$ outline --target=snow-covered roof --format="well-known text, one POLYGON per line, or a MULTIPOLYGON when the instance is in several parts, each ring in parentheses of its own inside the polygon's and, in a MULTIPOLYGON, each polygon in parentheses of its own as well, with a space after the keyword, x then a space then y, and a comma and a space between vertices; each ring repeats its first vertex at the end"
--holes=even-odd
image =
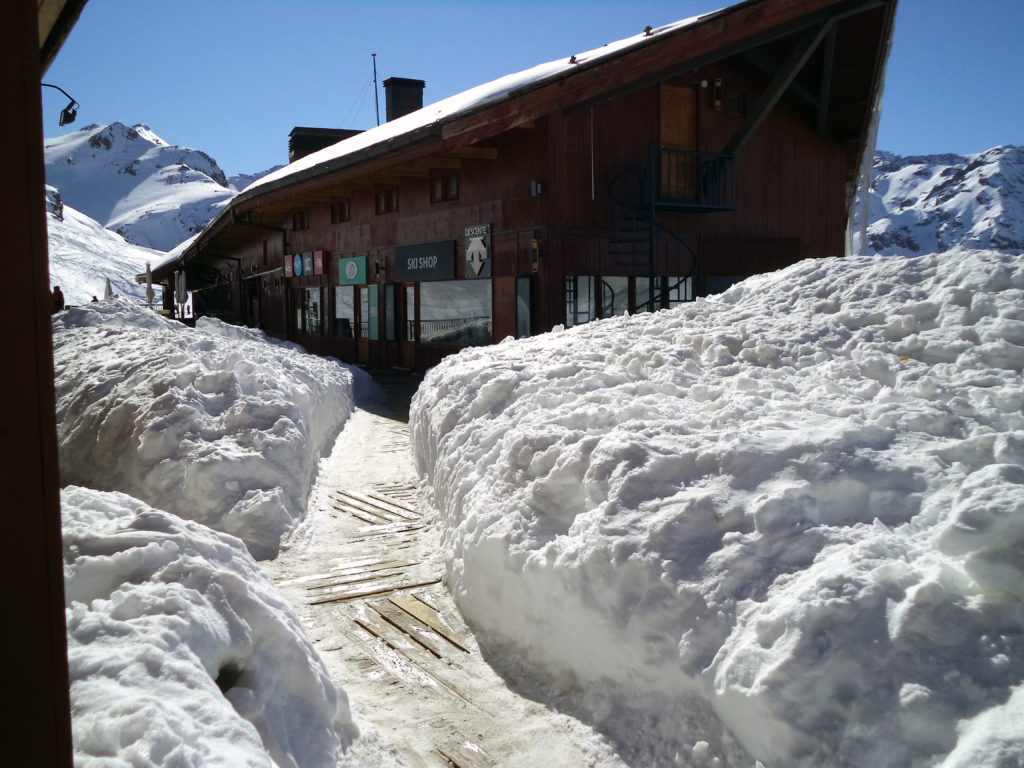
POLYGON ((510 74, 454 95, 313 153, 255 181, 240 194, 245 196, 315 169, 319 166, 332 166, 336 161, 435 125, 439 125, 501 101, 512 98, 525 90, 535 88, 649 43, 661 37, 693 24, 714 14, 704 13, 657 28, 649 28, 638 34, 589 51, 539 65, 517 73, 510 74))

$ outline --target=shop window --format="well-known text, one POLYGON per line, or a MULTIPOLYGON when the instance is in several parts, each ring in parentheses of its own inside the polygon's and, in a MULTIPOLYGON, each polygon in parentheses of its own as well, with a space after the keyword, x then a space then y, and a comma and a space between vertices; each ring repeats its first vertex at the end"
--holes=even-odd
POLYGON ((355 286, 335 286, 334 336, 342 338, 353 338, 356 325, 355 306, 355 286))
POLYGON ((292 212, 292 224, 291 229, 294 231, 299 231, 309 229, 309 213, 308 209, 301 209, 292 212))
POLYGON ((487 279, 468 280, 420 283, 419 292, 419 339, 421 343, 449 345, 462 347, 487 345, 492 343, 492 295, 491 280, 487 279))
POLYGON ((331 203, 330 211, 331 215, 331 224, 334 225, 350 221, 350 203, 349 199, 337 199, 331 203))
POLYGON ((320 287, 306 289, 305 294, 304 306, 305 314, 305 333, 312 335, 319 335, 323 333, 323 310, 322 291, 320 287))
POLYGON ((375 210, 377 215, 382 215, 398 211, 398 189, 389 189, 376 192, 375 198, 375 210))
POLYGON ((459 196, 459 179, 458 174, 454 173, 448 175, 431 177, 431 203, 436 203, 457 200, 459 196))
POLYGON ((594 286, 595 278, 591 276, 579 276, 572 275, 566 276, 565 291, 566 321, 566 328, 589 322, 596 318, 594 295, 594 286))

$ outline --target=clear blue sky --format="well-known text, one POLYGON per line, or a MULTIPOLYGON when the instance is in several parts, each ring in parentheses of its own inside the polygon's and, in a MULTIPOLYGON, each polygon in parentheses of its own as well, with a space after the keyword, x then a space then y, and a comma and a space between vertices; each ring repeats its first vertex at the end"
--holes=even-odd
MULTIPOLYGON (((44 132, 49 138, 92 123, 145 123, 165 141, 207 151, 228 174, 256 172, 287 161, 287 135, 294 125, 367 129, 375 124, 371 53, 377 52, 378 81, 394 75, 426 80, 425 102, 433 102, 501 76, 637 34, 647 25, 657 26, 730 4, 728 0, 508 0, 423 0, 419 2, 382 0, 91 0, 45 79, 66 89, 81 104, 76 124, 59 129, 56 118, 66 102, 55 90, 43 88, 44 132)), ((976 153, 1001 144, 1024 144, 1024 44, 1024 0, 900 0, 878 146, 901 154, 976 153)))

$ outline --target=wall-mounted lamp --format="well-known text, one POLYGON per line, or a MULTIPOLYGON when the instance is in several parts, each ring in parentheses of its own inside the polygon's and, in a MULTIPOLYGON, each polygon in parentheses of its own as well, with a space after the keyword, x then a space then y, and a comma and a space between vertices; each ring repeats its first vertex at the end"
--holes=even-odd
POLYGON ((540 197, 543 193, 543 182, 536 180, 531 180, 530 185, 530 191, 531 197, 540 197))
POLYGON ((41 83, 41 86, 53 88, 59 91, 69 99, 69 104, 61 111, 59 119, 59 125, 63 126, 74 122, 77 116, 77 109, 79 105, 68 93, 61 88, 55 85, 45 83, 41 83))

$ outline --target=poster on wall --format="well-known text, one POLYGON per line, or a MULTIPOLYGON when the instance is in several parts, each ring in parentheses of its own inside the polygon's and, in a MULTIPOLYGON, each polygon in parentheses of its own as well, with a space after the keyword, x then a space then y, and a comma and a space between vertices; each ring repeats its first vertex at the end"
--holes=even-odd
POLYGON ((465 227, 465 240, 466 262, 465 275, 467 279, 478 278, 486 278, 491 276, 491 225, 474 225, 465 227))
POLYGON ((338 285, 361 285, 367 283, 366 275, 367 273, 367 257, 365 255, 353 257, 341 257, 338 261, 338 285))

